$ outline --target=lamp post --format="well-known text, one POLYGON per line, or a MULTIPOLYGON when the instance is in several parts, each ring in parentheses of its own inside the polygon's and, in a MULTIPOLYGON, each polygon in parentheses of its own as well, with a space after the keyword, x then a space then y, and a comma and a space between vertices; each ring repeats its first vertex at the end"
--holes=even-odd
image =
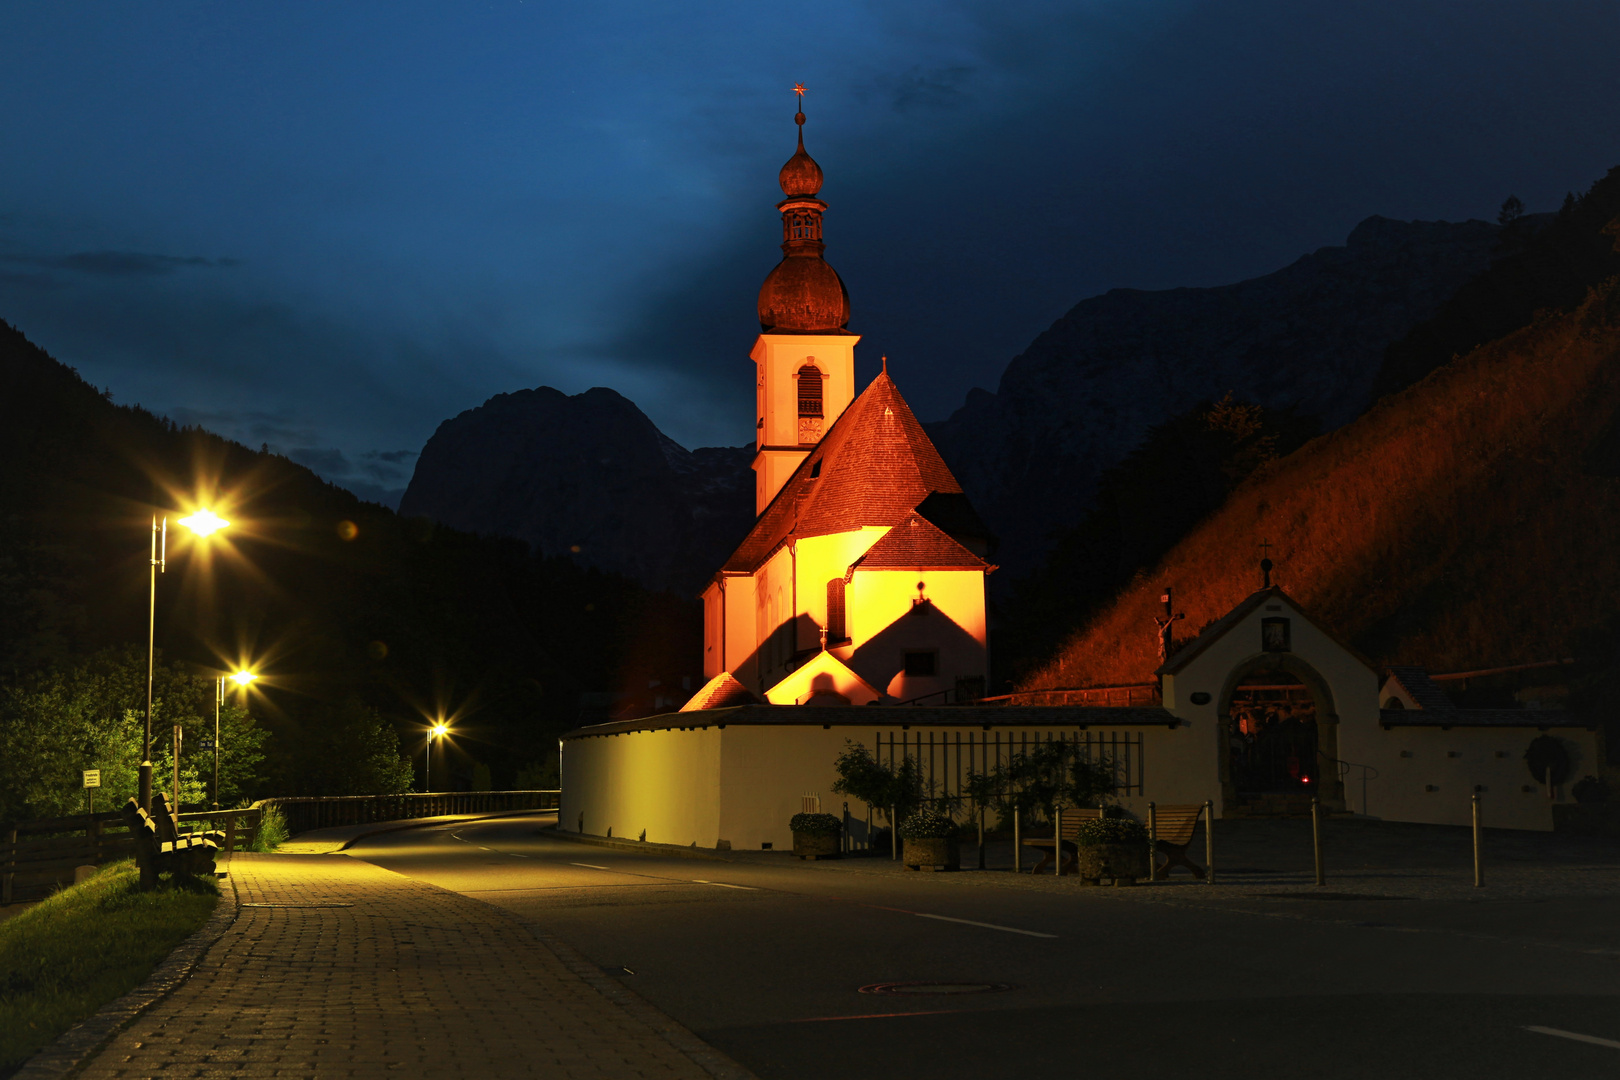
POLYGON ((431 761, 434 739, 442 739, 448 732, 448 725, 441 720, 430 728, 426 744, 424 784, 425 791, 431 792, 431 761))
POLYGON ((246 670, 239 670, 230 675, 219 677, 216 698, 216 713, 213 746, 213 759, 212 808, 217 812, 220 808, 218 793, 220 742, 220 714, 227 678, 236 683, 239 688, 245 692, 249 684, 257 678, 256 674, 246 670))
MULTIPOLYGON (((166 571, 166 549, 167 515, 160 518, 154 514, 152 519, 151 546, 149 561, 149 618, 147 687, 142 759, 139 766, 138 797, 142 808, 151 812, 153 766, 151 760, 152 738, 152 708, 155 655, 155 624, 156 580, 158 573, 166 571)), ((201 538, 230 524, 209 510, 202 509, 179 521, 201 538)))

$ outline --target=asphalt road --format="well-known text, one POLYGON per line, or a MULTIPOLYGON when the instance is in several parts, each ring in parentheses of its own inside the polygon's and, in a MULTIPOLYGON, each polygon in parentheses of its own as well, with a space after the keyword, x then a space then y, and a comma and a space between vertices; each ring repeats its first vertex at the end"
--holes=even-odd
POLYGON ((721 862, 591 846, 546 835, 538 815, 384 834, 357 843, 347 854, 508 909, 576 948, 697 1034, 765 1078, 1170 1077, 1556 1077, 1620 1075, 1620 897, 1561 901, 1286 900, 1177 901, 1175 887, 1155 886, 1152 899, 1107 889, 1033 889, 1007 873, 895 874, 796 862, 721 862), (981 993, 861 992, 884 982, 1006 986, 981 993))

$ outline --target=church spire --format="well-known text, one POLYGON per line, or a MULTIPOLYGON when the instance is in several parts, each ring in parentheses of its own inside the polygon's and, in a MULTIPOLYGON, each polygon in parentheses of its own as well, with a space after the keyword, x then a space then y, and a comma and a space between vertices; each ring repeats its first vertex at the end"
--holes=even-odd
MULTIPOLYGON (((783 217, 783 258, 763 283, 757 304, 761 328, 768 333, 839 333, 846 329, 849 318, 848 293, 838 275, 822 256, 824 248, 822 218, 828 205, 817 197, 824 178, 821 168, 805 149, 803 130, 806 119, 801 106, 794 119, 798 129, 797 151, 782 167, 778 180, 786 198, 776 205, 783 217)), ((800 83, 794 89, 801 102, 805 89, 800 83)))

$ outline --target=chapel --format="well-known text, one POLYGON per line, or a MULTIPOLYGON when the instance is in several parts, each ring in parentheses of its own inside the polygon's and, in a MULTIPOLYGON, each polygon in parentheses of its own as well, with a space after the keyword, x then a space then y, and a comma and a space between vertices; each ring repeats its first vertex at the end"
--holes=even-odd
POLYGON ((849 295, 839 275, 824 258, 822 170, 804 148, 804 112, 797 112, 798 149, 780 170, 783 257, 761 285, 757 306, 761 331, 751 352, 756 392, 755 428, 756 524, 704 590, 704 686, 686 707, 687 712, 763 702, 780 705, 888 705, 930 698, 940 704, 983 697, 988 670, 985 588, 991 537, 886 369, 856 395, 849 295))

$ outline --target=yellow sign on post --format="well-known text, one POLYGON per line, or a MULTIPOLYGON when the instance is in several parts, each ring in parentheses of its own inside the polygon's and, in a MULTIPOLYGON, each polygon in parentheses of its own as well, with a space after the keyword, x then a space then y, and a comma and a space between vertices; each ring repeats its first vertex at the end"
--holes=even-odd
POLYGON ((88 789, 91 788, 97 788, 101 786, 100 773, 99 769, 83 770, 83 786, 88 789))

